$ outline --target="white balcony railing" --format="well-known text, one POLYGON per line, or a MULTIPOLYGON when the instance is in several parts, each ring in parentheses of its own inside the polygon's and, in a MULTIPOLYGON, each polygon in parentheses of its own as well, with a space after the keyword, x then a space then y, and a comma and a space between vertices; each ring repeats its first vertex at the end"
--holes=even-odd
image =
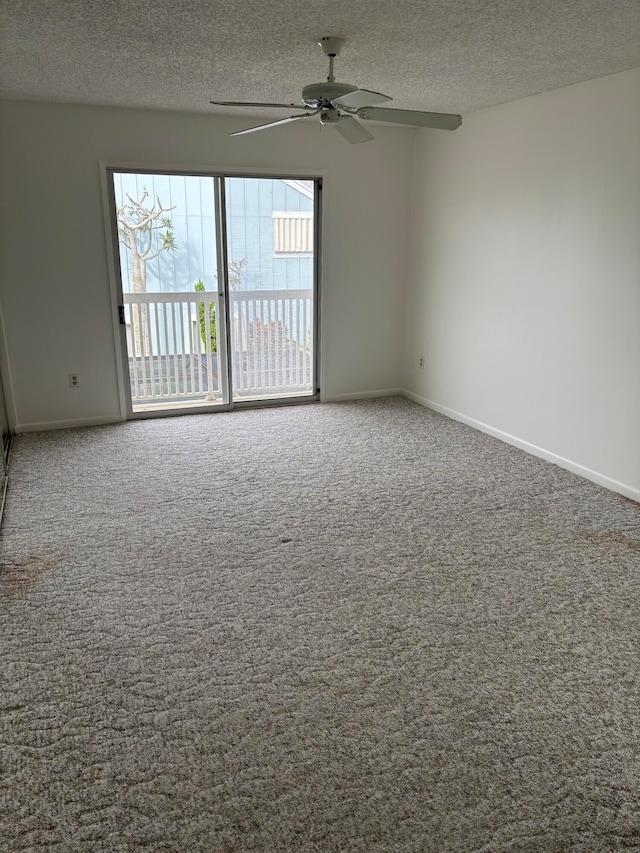
POLYGON ((272 395, 310 393, 312 386, 311 353, 313 324, 312 299, 313 291, 309 290, 230 291, 231 349, 235 394, 245 396, 255 396, 265 393, 272 395))
MULTIPOLYGON (((221 327, 219 299, 217 292, 177 293, 124 293, 132 402, 139 405, 184 401, 223 402, 222 372, 224 368, 219 360, 221 327)), ((234 397, 281 396, 312 393, 311 345, 313 324, 311 289, 307 290, 230 291, 231 353, 234 397)))

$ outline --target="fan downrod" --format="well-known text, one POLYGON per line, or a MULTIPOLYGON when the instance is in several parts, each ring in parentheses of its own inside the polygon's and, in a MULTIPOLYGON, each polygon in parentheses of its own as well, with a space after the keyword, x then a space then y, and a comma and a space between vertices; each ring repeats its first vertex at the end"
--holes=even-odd
POLYGON ((334 59, 340 52, 346 40, 339 37, 324 36, 317 42, 329 60, 329 72, 326 82, 311 84, 303 88, 302 99, 307 108, 315 109, 319 108, 330 109, 332 100, 357 90, 357 86, 344 83, 336 83, 334 73, 334 59))

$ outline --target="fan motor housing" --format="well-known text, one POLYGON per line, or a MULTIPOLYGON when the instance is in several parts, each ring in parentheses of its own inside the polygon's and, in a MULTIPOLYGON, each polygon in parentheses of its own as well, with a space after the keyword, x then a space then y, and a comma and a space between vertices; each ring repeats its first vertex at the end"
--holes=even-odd
POLYGON ((305 86, 302 92, 302 101, 309 107, 317 108, 318 106, 329 104, 332 100, 355 91, 357 91, 357 87, 349 84, 330 82, 325 81, 321 83, 312 84, 305 86))

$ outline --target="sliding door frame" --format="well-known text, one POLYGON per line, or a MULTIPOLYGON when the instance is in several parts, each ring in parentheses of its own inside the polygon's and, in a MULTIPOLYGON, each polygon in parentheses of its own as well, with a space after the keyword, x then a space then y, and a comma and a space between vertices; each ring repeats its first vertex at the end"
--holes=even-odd
POLYGON ((322 243, 322 210, 323 176, 316 173, 305 174, 297 170, 250 171, 246 170, 166 167, 134 164, 100 163, 108 252, 108 259, 119 396, 122 420, 131 420, 222 412, 234 409, 275 407, 320 402, 320 350, 322 243), (123 292, 115 201, 114 175, 119 173, 205 177, 214 179, 214 191, 218 276, 223 285, 219 289, 219 297, 224 317, 224 334, 227 356, 226 375, 222 378, 223 388, 228 392, 228 402, 211 406, 199 405, 189 408, 166 408, 156 411, 134 411, 131 398, 126 331, 120 320, 123 292), (229 294, 227 241, 226 178, 310 180, 314 181, 314 203, 313 324, 312 394, 247 400, 233 400, 232 385, 231 332, 228 317, 229 294))

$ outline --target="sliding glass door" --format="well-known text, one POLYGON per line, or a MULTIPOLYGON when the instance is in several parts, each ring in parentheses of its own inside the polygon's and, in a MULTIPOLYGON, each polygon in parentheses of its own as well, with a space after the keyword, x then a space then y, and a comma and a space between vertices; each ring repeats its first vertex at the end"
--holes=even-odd
POLYGON ((114 240, 118 245, 118 319, 126 376, 125 398, 130 416, 188 409, 212 409, 317 396, 317 321, 319 180, 303 179, 154 173, 110 169, 110 192, 114 240))

